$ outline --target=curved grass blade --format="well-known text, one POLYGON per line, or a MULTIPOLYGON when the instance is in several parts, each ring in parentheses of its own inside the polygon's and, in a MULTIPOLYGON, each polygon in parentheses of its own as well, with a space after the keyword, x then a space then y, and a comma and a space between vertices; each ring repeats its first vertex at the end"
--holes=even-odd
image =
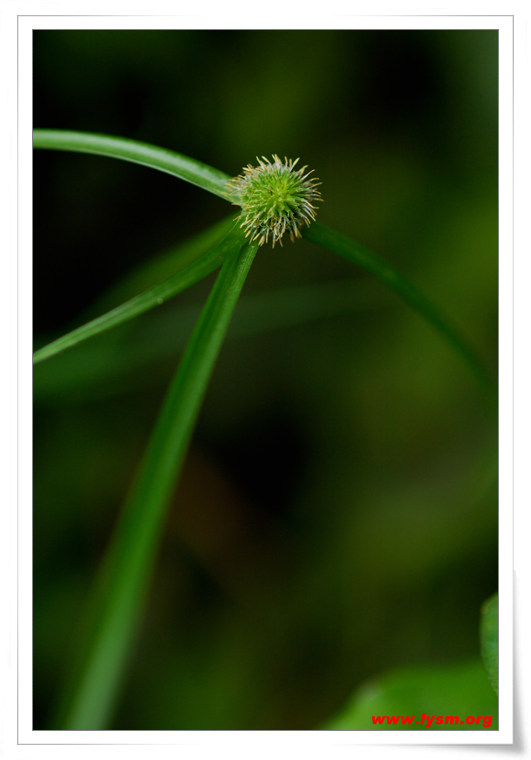
POLYGON ((238 235, 234 226, 225 238, 201 257, 163 282, 138 295, 106 313, 86 323, 37 350, 33 356, 33 363, 36 364, 86 340, 125 322, 161 304, 194 284, 214 271, 221 263, 234 244, 234 235, 238 235))
POLYGON ((403 275, 391 265, 364 247, 344 236, 318 223, 312 223, 303 233, 303 237, 313 243, 338 254, 372 274, 385 283, 409 305, 432 324, 463 357, 487 394, 491 405, 496 403, 496 386, 486 367, 474 348, 445 314, 403 275))
POLYGON ((106 135, 73 131, 44 129, 35 129, 33 133, 33 148, 61 150, 84 153, 116 158, 135 163, 167 173, 204 189, 226 200, 231 197, 226 188, 230 177, 222 172, 201 162, 173 151, 130 139, 106 135))
POLYGON ((73 730, 96 730, 105 728, 111 714, 132 639, 136 630, 171 494, 175 486, 204 395, 239 295, 257 249, 256 245, 242 244, 241 237, 233 236, 233 250, 224 263, 186 349, 165 399, 139 472, 125 505, 103 564, 92 603, 90 624, 85 645, 70 688, 59 711, 57 728, 73 730))

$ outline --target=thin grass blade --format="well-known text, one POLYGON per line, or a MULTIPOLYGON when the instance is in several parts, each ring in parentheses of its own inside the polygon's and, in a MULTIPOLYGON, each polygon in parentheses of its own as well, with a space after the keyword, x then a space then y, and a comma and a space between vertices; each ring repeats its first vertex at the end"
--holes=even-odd
POLYGON ((223 261, 228 251, 232 249, 237 226, 233 226, 231 232, 219 243, 198 259, 163 282, 138 295, 106 313, 84 324, 34 352, 32 363, 36 364, 86 340, 100 334, 160 305, 213 272, 223 261))
POLYGON ((84 315, 87 321, 167 279, 191 264, 205 254, 211 248, 220 243, 223 238, 231 231, 235 217, 234 213, 195 235, 165 250, 148 256, 140 263, 126 272, 90 305, 84 315))
POLYGON ((137 627, 171 495, 177 481, 204 395, 239 295, 258 246, 242 244, 241 237, 233 236, 233 252, 225 261, 186 349, 163 404, 141 467, 125 505, 104 562, 92 603, 86 642, 58 715, 55 728, 74 730, 94 730, 106 728, 110 718, 133 637, 137 627))
POLYGON ((231 179, 225 173, 196 160, 176 152, 138 141, 114 136, 74 131, 43 129, 35 129, 33 133, 33 148, 60 150, 90 154, 121 159, 158 170, 179 178, 227 200, 230 196, 227 190, 227 182, 231 179))

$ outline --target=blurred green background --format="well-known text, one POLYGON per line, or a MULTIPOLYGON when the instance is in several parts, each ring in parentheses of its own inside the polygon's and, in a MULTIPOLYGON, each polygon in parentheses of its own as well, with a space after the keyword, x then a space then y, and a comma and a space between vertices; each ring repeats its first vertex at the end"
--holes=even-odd
MULTIPOLYGON (((258 252, 212 382, 170 515, 148 603, 112 725, 113 729, 313 729, 334 717, 364 680, 396 667, 445 666, 477 658, 479 606, 497 587, 497 432, 468 368, 422 319, 353 265, 304 241, 258 252)), ((497 362, 497 31, 35 31, 34 36, 34 126, 117 134, 174 149, 234 175, 258 155, 300 156, 322 181, 323 204, 318 219, 389 259, 448 312, 474 342, 494 374, 497 362)), ((46 728, 81 631, 85 599, 193 320, 214 280, 210 278, 159 309, 34 368, 34 729, 46 728)), ((106 158, 41 151, 34 160, 34 327, 38 347, 99 312, 94 304, 130 270, 232 213, 224 201, 166 175, 106 158)))

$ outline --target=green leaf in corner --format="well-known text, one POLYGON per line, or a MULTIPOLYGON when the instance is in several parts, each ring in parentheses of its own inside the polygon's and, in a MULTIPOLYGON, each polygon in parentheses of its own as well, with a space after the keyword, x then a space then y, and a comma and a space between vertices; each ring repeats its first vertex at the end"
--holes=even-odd
POLYGON ((498 602, 498 594, 495 594, 484 602, 481 609, 480 630, 480 639, 481 653, 488 677, 494 691, 498 694, 498 602))
POLYGON ((498 726, 498 712, 497 699, 489 685, 481 662, 477 660, 450 666, 429 666, 405 668, 384 674, 365 683, 341 712, 322 728, 328 730, 496 730, 498 726), (474 724, 468 724, 466 718, 474 715, 474 724), (373 716, 383 717, 383 722, 374 722, 373 716), (399 719, 396 723, 387 721, 387 717, 399 719), (412 718, 411 722, 401 720, 402 716, 412 718), (434 719, 428 727, 426 716, 434 719))

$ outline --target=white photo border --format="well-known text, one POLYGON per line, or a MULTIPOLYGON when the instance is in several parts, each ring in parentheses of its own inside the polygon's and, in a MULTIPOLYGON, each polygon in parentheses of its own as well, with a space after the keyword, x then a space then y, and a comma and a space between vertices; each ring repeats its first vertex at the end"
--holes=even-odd
MULTIPOLYGON (((131 745, 151 751, 155 745, 187 752, 205 748, 210 754, 224 746, 234 752, 269 755, 280 747, 287 752, 323 753, 334 748, 363 745, 368 752, 372 745, 456 745, 511 744, 513 737, 513 290, 513 21, 513 15, 383 15, 347 14, 277 18, 273 24, 271 18, 240 24, 224 15, 188 13, 170 15, 107 15, 112 3, 75 4, 79 14, 71 14, 72 4, 63 1, 55 3, 16 3, 10 16, 2 9, 7 24, 3 31, 10 56, 18 56, 18 168, 11 155, 7 165, 18 177, 18 301, 18 430, 19 434, 18 517, 18 598, 10 597, 10 610, 18 608, 18 622, 10 636, 11 656, 10 677, 16 676, 16 689, 6 701, 4 740, 12 741, 11 728, 16 725, 16 746, 55 747, 54 758, 62 745, 71 747, 102 745, 109 746, 131 745), (228 731, 32 731, 32 479, 31 475, 32 409, 32 203, 32 33, 34 29, 87 29, 249 29, 258 28, 313 29, 499 29, 499 177, 500 263, 499 267, 500 403, 499 430, 500 471, 499 566, 500 596, 500 691, 499 732, 428 732, 228 731), (18 670, 13 671, 13 654, 18 651, 18 670), (13 23, 17 23, 17 33, 13 40, 13 23), (42 7, 47 6, 51 13, 43 15, 42 7), (82 5, 90 15, 81 15, 82 5)), ((14 543, 7 541, 6 557, 13 573, 14 543)), ((16 535, 16 520, 11 519, 6 535, 16 535)), ((146 10, 144 3, 128 3, 128 10, 133 6, 146 10)), ((15 106, 12 99, 8 103, 10 110, 15 106)))

